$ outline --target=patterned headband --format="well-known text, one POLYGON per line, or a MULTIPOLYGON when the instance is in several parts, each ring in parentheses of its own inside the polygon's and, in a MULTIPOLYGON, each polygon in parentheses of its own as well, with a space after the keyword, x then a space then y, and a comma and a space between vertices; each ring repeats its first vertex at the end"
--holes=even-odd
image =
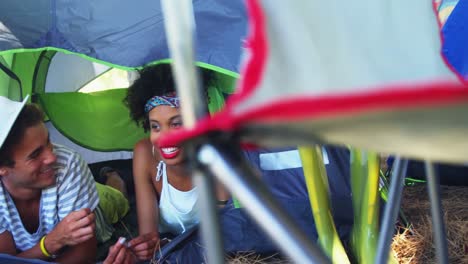
POLYGON ((171 93, 166 95, 160 96, 154 96, 148 100, 144 107, 145 113, 147 113, 157 106, 163 105, 167 105, 173 107, 178 108, 180 107, 179 98, 174 94, 176 93, 171 93))

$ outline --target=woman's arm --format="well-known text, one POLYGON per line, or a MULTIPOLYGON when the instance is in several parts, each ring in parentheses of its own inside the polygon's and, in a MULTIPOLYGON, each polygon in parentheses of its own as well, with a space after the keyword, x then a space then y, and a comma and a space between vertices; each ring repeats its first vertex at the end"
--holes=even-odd
POLYGON ((227 190, 220 182, 216 180, 216 190, 217 204, 220 206, 222 206, 226 204, 230 197, 230 193, 227 190))
POLYGON ((134 149, 133 164, 133 174, 135 187, 139 235, 138 237, 130 241, 129 245, 140 260, 145 260, 152 256, 154 249, 159 241, 158 227, 159 217, 159 210, 156 191, 152 182, 152 171, 151 166, 153 166, 154 162, 151 150, 151 144, 149 139, 143 139, 136 144, 134 149))
POLYGON ((124 237, 120 237, 116 243, 112 246, 110 247, 108 255, 104 261, 103 264, 121 264, 119 263, 128 264, 132 264, 137 262, 136 258, 135 257, 131 251, 126 245, 126 240, 124 237))
POLYGON ((158 232, 158 204, 156 191, 152 183, 151 167, 154 163, 151 151, 151 144, 148 139, 143 139, 138 142, 134 148, 133 165, 133 173, 135 189, 138 220, 139 228, 139 234, 142 235, 151 232, 158 232))

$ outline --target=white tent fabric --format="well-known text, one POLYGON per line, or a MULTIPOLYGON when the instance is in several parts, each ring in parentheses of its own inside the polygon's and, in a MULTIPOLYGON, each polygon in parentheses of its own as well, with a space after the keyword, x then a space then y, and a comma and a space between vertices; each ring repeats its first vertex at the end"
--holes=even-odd
POLYGON ((106 71, 110 69, 110 67, 105 65, 87 60, 76 55, 61 53, 59 52, 54 55, 50 63, 47 74, 45 86, 45 92, 65 92, 76 91, 83 87, 87 83, 106 71))
POLYGON ((63 135, 55 128, 51 122, 46 122, 46 126, 49 132, 51 141, 55 143, 67 146, 72 149, 78 152, 88 164, 104 161, 112 160, 127 159, 131 159, 133 156, 133 152, 129 151, 120 151, 106 152, 96 151, 88 149, 76 144, 63 135))

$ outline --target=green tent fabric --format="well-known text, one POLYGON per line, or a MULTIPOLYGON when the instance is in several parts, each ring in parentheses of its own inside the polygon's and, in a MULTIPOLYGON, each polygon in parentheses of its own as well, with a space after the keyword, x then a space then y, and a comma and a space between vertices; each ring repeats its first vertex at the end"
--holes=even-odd
POLYGON ((137 141, 145 136, 142 129, 137 127, 135 123, 128 117, 129 113, 122 101, 126 93, 126 89, 113 89, 105 91, 86 94, 77 92, 59 93, 49 93, 39 94, 39 100, 45 111, 56 128, 73 141, 81 145, 91 149, 103 151, 126 150, 131 150, 136 141, 137 141))
MULTIPOLYGON (((11 70, 21 81, 21 85, 5 73, 0 70, 0 94, 18 101, 27 94, 33 95, 31 101, 37 103, 45 110, 47 117, 53 124, 57 130, 74 143, 91 150, 108 152, 115 151, 131 151, 138 140, 146 136, 142 129, 135 124, 130 118, 129 111, 123 103, 127 87, 108 87, 103 91, 87 93, 80 92, 80 87, 92 81, 86 78, 97 78, 101 76, 99 71, 94 75, 88 72, 98 67, 104 67, 110 70, 115 68, 108 65, 103 65, 82 56, 68 54, 53 50, 39 50, 0 55, 0 62, 11 70), (57 77, 64 79, 58 82, 51 82, 52 77, 50 75, 54 69, 60 68, 60 64, 52 66, 55 58, 61 58, 58 63, 64 59, 82 62, 62 65, 63 73, 57 77), (61 84, 70 79, 75 78, 77 74, 85 78, 81 83, 61 84), (48 82, 56 85, 58 84, 65 87, 58 87, 46 88, 48 82), (88 68, 76 68, 83 65, 88 68)), ((200 67, 208 68, 215 72, 217 82, 208 88, 209 102, 209 109, 211 113, 218 111, 224 106, 224 99, 227 94, 233 93, 237 74, 205 63, 198 63, 200 67)), ((169 60, 163 60, 155 63, 169 63, 169 60)))

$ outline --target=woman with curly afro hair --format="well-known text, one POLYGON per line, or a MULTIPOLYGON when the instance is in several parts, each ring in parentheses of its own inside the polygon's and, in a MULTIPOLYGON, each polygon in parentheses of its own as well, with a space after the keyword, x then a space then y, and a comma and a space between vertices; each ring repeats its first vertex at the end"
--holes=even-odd
MULTIPOLYGON (((146 131, 150 132, 149 138, 142 139, 134 146, 133 167, 139 230, 139 236, 128 243, 139 260, 147 260, 152 257, 155 247, 159 245, 160 234, 167 233, 177 235, 199 223, 197 215, 196 203, 198 199, 197 189, 193 186, 191 174, 187 167, 183 149, 178 146, 161 146, 155 145, 161 135, 182 127, 182 120, 179 106, 179 99, 175 93, 175 85, 170 64, 160 64, 143 69, 140 73, 140 77, 129 87, 124 103, 128 106, 132 119, 146 131)), ((214 74, 208 70, 201 69, 202 83, 206 87, 214 82, 214 74)), ((218 201, 226 201, 230 197, 223 188, 218 187, 218 201)))

